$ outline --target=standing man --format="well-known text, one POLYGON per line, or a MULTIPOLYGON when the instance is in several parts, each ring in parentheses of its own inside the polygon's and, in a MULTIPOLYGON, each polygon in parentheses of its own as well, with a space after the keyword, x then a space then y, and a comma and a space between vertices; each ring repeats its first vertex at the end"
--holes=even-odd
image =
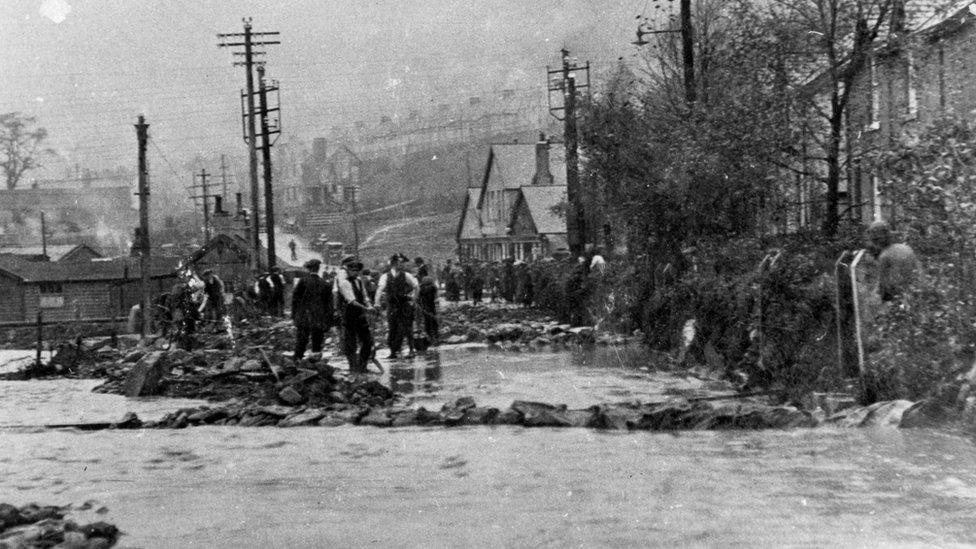
POLYGON ((261 314, 273 314, 273 287, 270 278, 270 274, 256 271, 256 277, 255 290, 259 307, 261 314))
POLYGON ((310 338, 312 353, 320 353, 326 332, 330 329, 333 316, 332 289, 318 274, 321 263, 318 259, 311 259, 303 265, 308 272, 297 281, 293 290, 291 307, 292 313, 292 319, 296 327, 296 345, 293 357, 296 363, 303 358, 308 343, 310 338))
POLYGON ((343 332, 343 350, 349 363, 350 372, 354 374, 366 373, 367 363, 372 359, 373 340, 367 315, 374 310, 359 275, 363 267, 362 263, 349 256, 343 259, 342 269, 337 273, 334 289, 343 332))
POLYGON ((298 261, 297 250, 297 243, 293 238, 289 241, 288 245, 291 255, 291 261, 298 261))
MULTIPOLYGON (((200 308, 204 321, 210 321, 216 324, 222 322, 224 314, 224 285, 222 281, 211 269, 207 269, 202 273, 204 297, 204 301, 200 308)), ((221 329, 218 325, 217 330, 221 329)))
POLYGON ((426 277, 430 276, 430 270, 429 266, 425 264, 425 262, 422 258, 418 256, 414 260, 416 271, 416 277, 418 280, 422 280, 426 277))
POLYGON ((419 311, 422 316, 424 331, 427 337, 430 346, 434 346, 438 345, 439 339, 439 326, 437 318, 437 306, 436 306, 438 290, 437 286, 432 277, 426 276, 421 279, 419 294, 419 311))
MULTIPOLYGON (((285 280, 278 267, 274 267, 270 270, 269 279, 271 286, 271 308, 273 316, 279 317, 284 315, 285 288, 286 284, 285 280)), ((315 269, 317 273, 318 268, 315 269)))
POLYGON ((398 358, 404 337, 406 337, 409 350, 408 358, 415 357, 415 352, 413 335, 414 305, 419 289, 419 285, 415 277, 402 268, 403 263, 408 261, 405 255, 397 253, 391 256, 389 263, 390 267, 389 271, 381 276, 379 282, 374 302, 387 309, 388 329, 388 343, 390 350, 389 358, 398 358))

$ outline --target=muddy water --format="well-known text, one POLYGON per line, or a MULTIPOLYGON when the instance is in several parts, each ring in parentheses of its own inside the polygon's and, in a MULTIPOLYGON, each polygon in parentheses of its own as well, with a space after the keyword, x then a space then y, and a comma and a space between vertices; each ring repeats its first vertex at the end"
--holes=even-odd
MULTIPOLYGON (((719 546, 847 546, 976 544, 972 511, 976 504, 976 448, 967 440, 935 432, 820 428, 784 432, 608 433, 579 429, 525 429, 514 427, 372 429, 356 427, 296 429, 201 427, 178 431, 39 431, 26 428, 0 429, 0 501, 80 504, 91 499, 108 513, 76 512, 78 520, 110 520, 125 530, 124 545, 140 547, 305 547, 338 546, 412 547, 719 546)), ((701 390, 699 380, 663 377, 608 358, 568 354, 536 355, 491 355, 482 350, 441 353, 438 379, 427 379, 414 362, 418 402, 440 402, 463 392, 487 403, 519 397, 590 404, 593 399, 649 399, 668 392, 701 390)), ((44 410, 14 416, 14 410, 39 397, 38 383, 0 384, 0 424, 48 416, 44 410)), ((167 401, 131 402, 110 395, 128 405, 166 407, 167 401)), ((61 415, 82 406, 71 396, 61 415)))

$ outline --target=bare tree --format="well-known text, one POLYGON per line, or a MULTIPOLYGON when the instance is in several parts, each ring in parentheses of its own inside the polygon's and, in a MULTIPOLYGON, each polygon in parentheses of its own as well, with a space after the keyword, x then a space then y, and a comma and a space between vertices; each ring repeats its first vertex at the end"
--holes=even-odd
POLYGON ((44 154, 51 153, 50 149, 41 149, 41 145, 47 136, 47 130, 36 126, 36 118, 17 112, 0 114, 0 150, 3 154, 3 159, 0 163, 6 179, 6 188, 10 190, 15 189, 23 176, 27 171, 40 167, 39 157, 44 154))
POLYGON ((804 92, 799 95, 801 110, 813 113, 822 123, 808 125, 809 135, 823 150, 825 195, 822 231, 826 236, 835 236, 839 223, 839 186, 842 170, 841 146, 845 120, 855 78, 869 62, 873 50, 893 8, 900 4, 894 0, 775 0, 770 6, 770 24, 791 29, 798 42, 791 53, 793 60, 795 83, 804 92))

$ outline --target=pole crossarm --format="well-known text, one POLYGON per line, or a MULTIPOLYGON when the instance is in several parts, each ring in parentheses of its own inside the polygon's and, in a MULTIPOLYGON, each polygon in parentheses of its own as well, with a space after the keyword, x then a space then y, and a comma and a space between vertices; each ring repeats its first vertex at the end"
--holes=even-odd
MULTIPOLYGON (((251 201, 249 242, 251 246, 250 265, 252 269, 259 269, 261 244, 259 236, 260 226, 260 195, 258 175, 256 116, 262 117, 262 135, 267 142, 267 115, 259 113, 255 106, 254 66, 258 68, 259 73, 263 74, 264 61, 256 61, 254 57, 266 55, 265 51, 255 51, 255 47, 282 44, 277 40, 260 39, 265 37, 274 38, 281 34, 277 31, 253 32, 250 18, 244 18, 244 33, 217 33, 218 47, 243 47, 243 52, 232 52, 232 57, 244 56, 244 61, 235 61, 232 65, 245 67, 246 79, 246 90, 241 93, 242 128, 243 138, 248 149, 249 163, 250 195, 251 201)), ((268 233, 268 251, 273 253, 274 245, 272 206, 268 204, 266 229, 268 233)), ((273 254, 269 254, 268 267, 274 266, 273 254)), ((270 177, 266 177, 266 184, 270 189, 270 177)), ((267 111, 267 106, 262 104, 262 110, 267 111)), ((271 162, 266 161, 266 170, 271 162)), ((206 196, 204 204, 206 214, 206 196)))

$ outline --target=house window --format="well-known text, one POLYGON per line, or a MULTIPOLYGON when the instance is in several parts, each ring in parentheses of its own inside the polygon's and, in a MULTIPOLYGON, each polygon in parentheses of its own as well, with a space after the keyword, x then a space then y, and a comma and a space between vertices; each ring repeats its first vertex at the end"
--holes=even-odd
POLYGON ((917 118, 918 112, 917 90, 916 77, 915 73, 916 69, 912 52, 910 50, 906 52, 906 73, 905 77, 906 87, 906 110, 905 115, 906 119, 912 120, 917 118))
POLYGON ((880 104, 880 90, 878 78, 876 60, 873 54, 869 59, 870 96, 868 118, 869 122, 868 129, 876 129, 880 128, 880 120, 879 116, 880 104))
POLYGON ((44 308, 64 308, 64 303, 63 289, 61 283, 40 283, 39 287, 40 293, 39 307, 44 308))

